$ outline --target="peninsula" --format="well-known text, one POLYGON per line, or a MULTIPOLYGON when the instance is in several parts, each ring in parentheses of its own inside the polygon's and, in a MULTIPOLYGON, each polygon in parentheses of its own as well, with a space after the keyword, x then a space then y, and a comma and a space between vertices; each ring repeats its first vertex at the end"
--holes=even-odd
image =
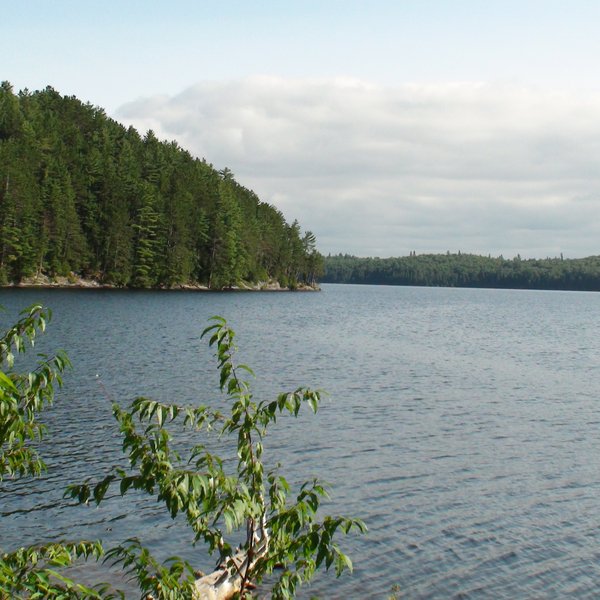
POLYGON ((314 287, 322 269, 322 258, 316 248, 316 238, 310 231, 302 232, 298 221, 288 222, 277 208, 260 200, 254 192, 237 182, 228 167, 218 170, 204 159, 195 158, 175 142, 160 141, 151 130, 143 135, 114 121, 100 108, 48 88, 41 91, 15 93, 8 81, 0 84, 0 285, 74 285, 77 280, 104 287, 224 289, 296 289, 314 287))

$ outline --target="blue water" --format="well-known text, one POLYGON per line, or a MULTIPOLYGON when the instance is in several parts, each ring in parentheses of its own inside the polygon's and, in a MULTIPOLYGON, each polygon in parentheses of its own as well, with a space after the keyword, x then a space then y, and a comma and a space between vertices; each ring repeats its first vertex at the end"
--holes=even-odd
MULTIPOLYGON (((64 486, 123 462, 110 408, 112 399, 125 403, 140 394, 181 403, 219 399, 215 361, 200 333, 213 313, 225 316, 237 332, 241 361, 252 366, 257 375, 255 391, 266 398, 304 383, 330 392, 316 417, 308 413, 279 423, 265 441, 267 459, 283 463, 283 472, 295 483, 318 475, 330 483, 333 496, 325 511, 361 517, 369 527, 368 534, 339 540, 356 565, 353 576, 320 576, 299 595, 303 598, 387 598, 397 585, 403 598, 596 598, 600 593, 600 295, 589 293, 324 285, 321 293, 220 293, 47 290, 0 290, 0 302, 7 310, 0 320, 6 326, 22 307, 39 300, 53 309, 55 315, 40 350, 66 349, 75 365, 46 420, 50 431, 42 450, 51 470, 45 477, 0 488, 1 542, 4 549, 54 538, 101 538, 109 545, 134 535, 143 539, 161 559, 177 553, 205 570, 213 564, 200 547, 190 547, 191 536, 182 523, 172 521, 155 500, 139 496, 113 497, 99 508, 74 506, 62 497, 64 486)), ((88 568, 87 576, 118 579, 101 565, 88 568)))

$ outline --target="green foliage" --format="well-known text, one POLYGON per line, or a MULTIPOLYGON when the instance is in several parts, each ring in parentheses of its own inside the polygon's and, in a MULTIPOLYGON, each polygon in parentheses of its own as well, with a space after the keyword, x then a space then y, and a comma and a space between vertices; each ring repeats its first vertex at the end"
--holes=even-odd
MULTIPOLYGON (((0 485, 3 480, 38 475, 45 469, 45 464, 30 443, 40 439, 45 434, 45 428, 38 419, 39 413, 52 402, 55 385, 62 385, 62 372, 71 365, 66 355, 60 352, 52 357, 41 357, 35 370, 19 374, 15 369, 15 358, 30 346, 34 346, 38 334, 44 331, 51 316, 51 312, 38 305, 34 305, 24 311, 19 321, 0 337, 0 457, 0 485)), ((79 542, 55 543, 22 548, 0 555, 0 599, 17 598, 45 599, 90 598, 117 598, 106 585, 92 588, 74 582, 56 570, 71 565, 76 559, 98 558, 103 554, 102 546, 97 542, 79 542)))
POLYGON ((234 190, 231 178, 226 172, 227 179, 223 180, 219 186, 219 194, 218 209, 215 214, 212 230, 212 246, 209 283, 210 288, 224 288, 233 286, 240 281, 246 273, 246 253, 242 244, 243 230, 240 210, 235 201, 234 190))
POLYGON ((86 560, 91 558, 98 559, 104 554, 100 542, 78 542, 76 543, 59 543, 21 548, 14 552, 0 555, 0 598, 4 600, 9 598, 48 599, 64 600, 69 599, 101 599, 124 598, 122 594, 111 590, 109 586, 101 584, 93 587, 74 582, 59 570, 70 566, 78 559, 86 560))
POLYGON ((139 209, 133 227, 136 231, 135 244, 134 274, 132 284, 137 287, 152 287, 156 282, 156 275, 158 271, 157 264, 159 257, 159 247, 158 234, 160 217, 154 208, 153 192, 149 185, 147 190, 143 204, 139 209))
POLYGON ((298 224, 289 226, 277 208, 260 201, 254 193, 237 183, 228 168, 218 171, 205 161, 194 158, 175 143, 160 142, 151 130, 143 138, 134 128, 126 128, 107 117, 102 109, 81 102, 73 97, 62 96, 50 87, 40 91, 15 93, 6 81, 0 87, 0 284, 15 282, 36 274, 67 275, 72 271, 118 286, 167 287, 199 282, 215 289, 284 276, 294 286, 301 276, 313 250, 305 251, 298 224))
POLYGON ((158 600, 180 600, 192 597, 195 575, 189 564, 177 557, 171 557, 162 564, 155 559, 148 550, 141 545, 137 539, 130 539, 108 552, 105 560, 111 560, 116 564, 120 564, 128 574, 137 580, 139 589, 142 593, 142 598, 152 597, 158 600))
MULTIPOLYGON (((317 480, 306 482, 294 493, 286 479, 275 468, 265 472, 263 438, 282 412, 297 416, 304 403, 317 412, 321 395, 320 391, 302 388, 280 394, 272 401, 256 401, 248 379, 254 375, 249 367, 235 364, 235 334, 222 317, 213 317, 213 323, 203 333, 215 349, 220 373, 220 389, 226 394, 229 411, 225 414, 206 405, 186 407, 143 398, 136 399, 127 411, 114 403, 113 412, 123 436, 123 450, 129 460, 128 468, 118 468, 99 481, 69 487, 68 494, 82 502, 101 503, 110 487, 116 485, 123 496, 131 489, 142 490, 163 502, 172 518, 182 514, 191 529, 195 542, 203 541, 211 554, 218 553, 220 565, 239 581, 241 598, 250 597, 250 587, 277 571, 272 598, 291 598, 302 583, 310 580, 319 567, 334 568, 337 575, 353 566, 336 542, 336 532, 366 531, 362 521, 340 517, 316 518, 321 500, 327 497, 326 488, 317 480), (177 423, 206 437, 212 432, 232 437, 236 444, 237 465, 233 472, 228 471, 225 459, 211 452, 201 440, 184 458, 173 448, 171 429, 177 423), (235 550, 230 541, 239 530, 246 530, 246 540, 235 550)), ((137 579, 141 590, 158 598, 191 597, 195 577, 191 567, 175 557, 162 566, 134 539, 110 551, 109 556, 124 565, 137 579)))
POLYGON ((31 475, 38 475, 46 466, 28 442, 42 438, 46 428, 36 419, 39 413, 52 402, 55 384, 62 385, 62 373, 70 364, 65 354, 61 352, 52 357, 45 357, 39 361, 36 369, 31 372, 19 373, 14 370, 15 354, 24 353, 28 345, 34 346, 38 332, 43 332, 51 315, 39 305, 34 305, 22 313, 22 318, 0 337, 0 363, 3 369, 0 373, 0 482, 7 477, 31 475))
MULTIPOLYGON (((130 490, 140 490, 162 501, 171 517, 183 516, 192 531, 194 543, 204 541, 210 553, 217 553, 223 576, 237 579, 239 598, 250 598, 252 586, 271 578, 273 599, 292 598, 300 585, 311 579, 318 568, 334 568, 338 576, 353 565, 336 543, 336 532, 366 531, 362 521, 338 516, 317 518, 321 500, 328 497, 325 487, 317 479, 303 483, 295 492, 277 468, 265 471, 263 438, 282 412, 296 417, 304 403, 316 413, 322 393, 304 387, 279 394, 273 401, 255 401, 248 379, 254 375, 249 367, 235 364, 235 335, 222 318, 216 316, 203 333, 216 350, 222 392, 226 395, 229 410, 223 413, 207 405, 181 406, 138 397, 127 411, 115 403, 112 408, 123 437, 123 449, 129 460, 127 468, 117 468, 97 483, 70 486, 65 495, 100 504, 111 486, 116 484, 122 496, 130 490), (236 469, 227 468, 228 460, 210 452, 202 440, 212 432, 235 439, 237 462, 236 469), (200 434, 200 441, 183 458, 173 446, 171 429, 177 423, 200 434), (235 549, 231 543, 245 530, 247 539, 235 549)), ((39 413, 52 402, 55 385, 62 385, 61 375, 70 364, 64 353, 42 358, 32 372, 20 373, 15 370, 15 358, 33 344, 50 319, 50 312, 35 304, 0 338, 0 357, 3 369, 0 373, 0 484, 4 479, 37 475, 46 467, 30 443, 41 438, 46 431, 38 419, 39 413)), ((103 584, 92 587, 72 581, 61 570, 78 560, 99 559, 105 554, 100 542, 55 542, 22 548, 0 555, 0 598, 106 599, 124 596, 103 584)), ((131 539, 106 552, 105 559, 120 565, 137 580, 141 594, 150 594, 156 599, 173 600, 195 597, 196 575, 189 564, 175 556, 160 564, 137 540, 131 539)))
POLYGON ((499 257, 495 258, 460 253, 454 254, 428 254, 418 255, 411 253, 409 257, 387 258, 362 258, 346 255, 327 256, 324 262, 325 271, 322 281, 332 283, 345 283, 461 287, 600 291, 600 256, 577 259, 552 258, 523 260, 518 256, 510 260, 499 257))

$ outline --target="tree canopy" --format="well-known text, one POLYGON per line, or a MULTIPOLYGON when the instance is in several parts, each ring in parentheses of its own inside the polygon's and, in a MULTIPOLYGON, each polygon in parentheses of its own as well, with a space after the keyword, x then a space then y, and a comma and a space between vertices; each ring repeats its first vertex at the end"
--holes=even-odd
POLYGON ((577 259, 549 258, 541 259, 523 259, 519 256, 512 259, 459 253, 417 255, 413 251, 409 256, 392 258, 363 258, 347 255, 330 255, 324 259, 325 271, 322 282, 397 285, 495 288, 600 291, 600 256, 577 259))
POLYGON ((314 281, 322 266, 311 232, 302 237, 298 223, 288 224, 280 210, 259 199, 255 193, 238 183, 229 169, 217 170, 204 159, 195 158, 175 142, 159 141, 151 129, 143 137, 133 127, 127 128, 107 116, 102 109, 60 93, 49 87, 41 91, 15 93, 8 81, 0 84, 0 285, 19 281, 35 275, 68 276, 73 273, 108 284, 135 287, 169 287, 196 282, 218 289, 244 281, 253 283, 274 280, 291 288, 314 281))

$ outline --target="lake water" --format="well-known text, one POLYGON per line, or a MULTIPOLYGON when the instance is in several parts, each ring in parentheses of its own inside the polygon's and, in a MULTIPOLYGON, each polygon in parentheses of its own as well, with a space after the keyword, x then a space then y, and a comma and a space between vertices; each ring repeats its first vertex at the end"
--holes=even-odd
POLYGON ((5 486, 0 498, 3 549, 54 538, 102 538, 108 545, 132 536, 140 537, 162 558, 176 554, 207 570, 212 564, 200 548, 191 548, 189 532, 150 497, 113 497, 99 508, 74 506, 61 498, 64 486, 123 462, 108 398, 124 403, 139 395, 184 403, 218 397, 216 364, 201 333, 211 315, 224 315, 237 333, 240 361, 254 367, 257 395, 264 398, 305 383, 330 392, 316 417, 307 411, 297 420, 279 422, 265 441, 267 455, 283 464, 282 472, 295 483, 318 475, 331 484, 332 498, 325 510, 363 518, 369 534, 339 539, 356 566, 353 576, 320 576, 300 593, 301 598, 387 598, 397 585, 403 598, 597 598, 600 586, 600 294, 586 293, 326 285, 321 293, 218 293, 46 290, 1 290, 0 302, 7 310, 0 322, 7 325, 20 309, 38 300, 53 308, 54 316, 41 350, 63 347, 75 365, 46 420, 50 430, 43 452, 51 469, 45 478, 5 486))

